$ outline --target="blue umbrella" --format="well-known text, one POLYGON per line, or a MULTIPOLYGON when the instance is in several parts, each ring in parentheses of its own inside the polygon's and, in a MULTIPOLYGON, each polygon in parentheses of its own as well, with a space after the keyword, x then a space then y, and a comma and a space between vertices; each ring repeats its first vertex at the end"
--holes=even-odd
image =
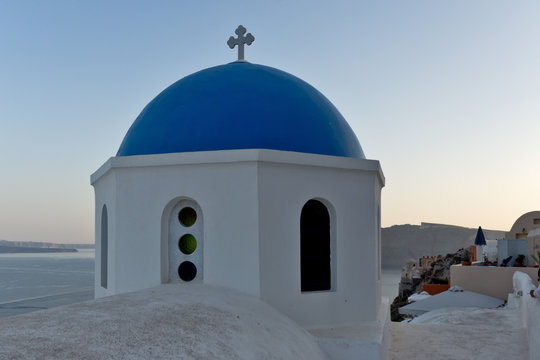
POLYGON ((481 226, 479 226, 476 236, 475 240, 474 245, 481 246, 482 246, 486 245, 486 241, 481 226))

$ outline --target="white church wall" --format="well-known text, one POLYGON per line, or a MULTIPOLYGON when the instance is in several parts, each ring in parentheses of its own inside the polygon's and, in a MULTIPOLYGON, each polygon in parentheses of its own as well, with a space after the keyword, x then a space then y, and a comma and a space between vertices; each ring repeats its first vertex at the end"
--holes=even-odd
POLYGON ((381 257, 382 251, 381 220, 381 197, 382 187, 385 185, 377 178, 374 183, 374 203, 375 205, 374 209, 375 213, 375 227, 374 231, 376 235, 375 252, 375 270, 376 275, 375 284, 375 294, 377 301, 377 313, 380 313, 380 309, 382 296, 381 287, 381 275, 382 261, 381 257))
POLYGON ((143 168, 123 168, 114 170, 118 182, 116 198, 117 198, 116 243, 119 250, 114 258, 116 266, 117 293, 132 291, 154 286, 160 284, 160 255, 159 238, 162 195, 162 189, 158 190, 153 186, 158 185, 151 177, 157 175, 158 171, 154 174, 150 174, 143 168))
MULTIPOLYGON (((265 150, 234 150, 223 151, 112 158, 91 177, 96 191, 96 205, 108 201, 110 235, 109 278, 110 288, 104 291, 96 284, 96 297, 147 288, 169 280, 169 222, 177 216, 171 213, 180 200, 191 199, 200 207, 204 224, 203 235, 204 249, 201 281, 238 290, 261 298, 290 316, 304 326, 316 326, 372 320, 376 317, 379 300, 378 266, 377 221, 380 192, 384 179, 378 161, 265 150), (335 247, 332 251, 332 290, 302 293, 300 283, 300 217, 303 206, 311 199, 317 199, 326 205, 330 213, 332 239, 335 247)), ((96 256, 96 271, 100 268, 96 256)))
POLYGON ((95 275, 94 279, 95 283, 95 298, 115 294, 115 283, 116 274, 114 264, 114 257, 116 253, 116 230, 115 222, 116 216, 116 202, 115 204, 116 180, 114 174, 108 172, 100 179, 99 183, 95 183, 95 243, 95 275), (108 254, 107 277, 107 288, 101 287, 101 271, 102 267, 101 260, 101 246, 102 224, 101 219, 103 206, 107 206, 108 228, 108 254))
POLYGON ((204 216, 204 264, 203 275, 205 283, 225 286, 259 296, 258 232, 256 167, 253 156, 234 156, 230 152, 217 152, 155 155, 113 158, 109 172, 102 168, 93 175, 97 194, 100 188, 98 184, 103 173, 114 173, 118 177, 117 202, 116 212, 123 217, 116 220, 117 232, 117 247, 124 249, 114 257, 114 262, 121 265, 115 274, 118 285, 114 291, 118 293, 141 289, 167 281, 168 268, 167 253, 168 242, 163 222, 168 222, 177 199, 190 198, 197 202, 204 216))
POLYGON ((261 298, 282 311, 304 326, 308 327, 352 323, 375 319, 379 302, 376 289, 376 241, 377 237, 376 220, 376 185, 380 170, 377 161, 353 159, 344 159, 308 154, 282 154, 269 153, 290 164, 282 164, 272 161, 263 161, 259 167, 260 203, 261 269, 261 298), (331 291, 301 292, 300 255, 300 216, 303 205, 310 199, 318 199, 330 205, 331 219, 336 238, 335 271, 335 282, 331 291))

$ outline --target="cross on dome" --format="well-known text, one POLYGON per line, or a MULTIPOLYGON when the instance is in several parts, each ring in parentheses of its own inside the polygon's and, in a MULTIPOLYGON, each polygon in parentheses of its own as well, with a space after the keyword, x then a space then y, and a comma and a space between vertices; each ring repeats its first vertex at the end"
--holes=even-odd
POLYGON ((228 45, 232 50, 237 44, 238 48, 238 61, 244 61, 244 44, 251 45, 255 39, 253 35, 249 33, 245 36, 243 35, 247 32, 246 28, 241 25, 239 25, 235 32, 239 37, 235 39, 232 35, 227 42, 228 45))

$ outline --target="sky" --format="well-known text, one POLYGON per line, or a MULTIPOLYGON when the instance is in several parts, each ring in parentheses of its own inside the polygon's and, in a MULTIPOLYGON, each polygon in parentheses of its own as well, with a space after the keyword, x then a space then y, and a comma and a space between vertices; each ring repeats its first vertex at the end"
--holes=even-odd
POLYGON ((88 243, 94 240, 94 195, 89 178, 109 157, 114 156, 127 130, 146 104, 173 82, 198 70, 234 61, 237 53, 225 44, 240 23, 255 36, 255 42, 245 50, 246 60, 287 71, 310 83, 332 101, 355 131, 367 158, 379 160, 387 181, 382 193, 382 226, 433 222, 508 231, 520 214, 540 208, 540 142, 540 1, 463 0, 328 1, 118 1, 0 0, 0 239, 19 241, 46 241, 68 243, 88 243))

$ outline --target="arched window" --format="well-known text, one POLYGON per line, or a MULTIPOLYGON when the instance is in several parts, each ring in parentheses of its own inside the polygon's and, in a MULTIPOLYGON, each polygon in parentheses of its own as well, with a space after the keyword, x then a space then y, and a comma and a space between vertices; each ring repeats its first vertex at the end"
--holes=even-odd
POLYGON ((377 257, 376 261, 377 269, 377 280, 380 280, 381 276, 381 249, 382 244, 381 241, 381 212, 380 205, 378 206, 377 221, 377 225, 376 229, 377 235, 377 257))
POLYGON ((300 222, 301 232, 301 291, 322 291, 331 289, 331 253, 330 230, 330 218, 328 210, 324 204, 316 200, 309 200, 302 209, 300 222))
POLYGON ((101 220, 101 279, 101 285, 103 288, 107 288, 108 270, 108 217, 107 208, 105 204, 102 209, 101 220))
POLYGON ((203 221, 202 212, 197 203, 189 199, 182 199, 174 206, 169 219, 169 230, 168 243, 169 269, 168 280, 174 282, 181 282, 202 281, 203 277, 203 221))

